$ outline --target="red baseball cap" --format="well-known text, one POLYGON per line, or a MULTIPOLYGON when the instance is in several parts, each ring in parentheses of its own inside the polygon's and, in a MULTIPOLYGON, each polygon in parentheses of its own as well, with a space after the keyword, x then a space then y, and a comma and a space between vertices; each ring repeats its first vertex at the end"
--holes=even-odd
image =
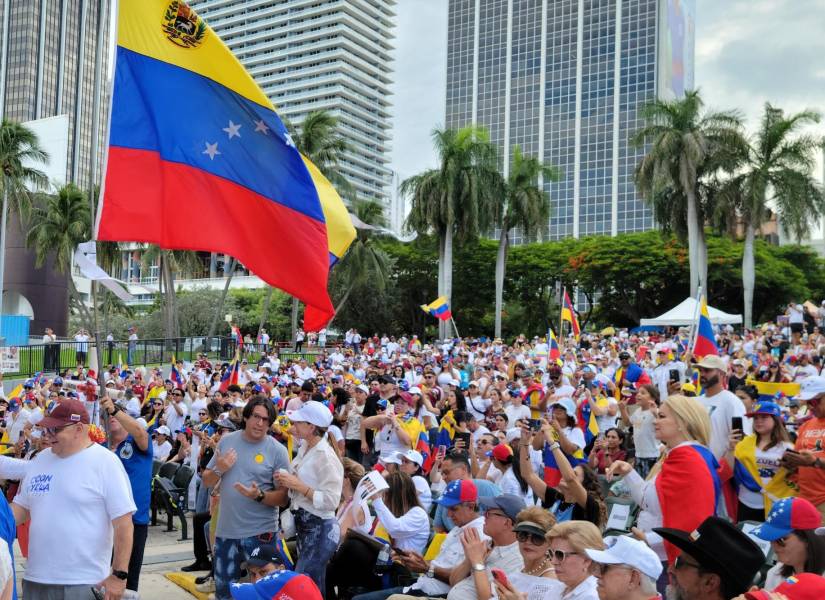
POLYGON ((84 403, 77 399, 71 398, 66 398, 57 402, 47 416, 42 419, 38 424, 41 428, 52 428, 65 426, 79 423, 90 424, 89 416, 84 403))
POLYGON ((493 448, 491 453, 492 457, 503 463, 511 463, 513 455, 513 451, 508 444, 498 444, 493 448))
MULTIPOLYGON (((773 593, 782 594, 790 600, 820 600, 825 597, 825 578, 816 574, 808 573, 801 573, 790 577, 784 581, 772 591, 773 593)), ((771 596, 765 589, 752 592, 746 592, 744 597, 750 600, 770 600, 771 596)))

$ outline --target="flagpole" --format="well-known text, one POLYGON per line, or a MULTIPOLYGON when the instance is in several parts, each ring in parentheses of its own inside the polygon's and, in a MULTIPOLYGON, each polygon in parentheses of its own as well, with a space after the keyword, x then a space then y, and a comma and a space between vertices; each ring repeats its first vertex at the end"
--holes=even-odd
POLYGON ((461 337, 458 330, 455 322, 453 317, 451 315, 450 320, 456 333, 456 337, 459 338, 461 337))
POLYGON ((564 299, 566 295, 566 287, 563 286, 562 290, 562 294, 559 300, 560 308, 560 318, 559 327, 561 344, 565 338, 563 325, 564 321, 563 317, 564 305, 564 299))

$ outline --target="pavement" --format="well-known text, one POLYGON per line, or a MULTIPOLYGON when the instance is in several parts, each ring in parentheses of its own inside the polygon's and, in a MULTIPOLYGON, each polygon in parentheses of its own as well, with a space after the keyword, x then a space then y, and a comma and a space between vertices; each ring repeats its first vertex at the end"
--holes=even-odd
MULTIPOLYGON (((192 563, 194 559, 191 535, 192 527, 190 517, 188 529, 191 537, 185 541, 179 541, 180 531, 166 532, 165 519, 159 519, 158 526, 150 526, 139 585, 140 600, 193 600, 193 596, 164 577, 167 572, 179 570, 183 566, 192 563)), ((22 581, 26 560, 20 553, 19 546, 15 542, 15 564, 17 571, 18 594, 22 593, 22 581)))

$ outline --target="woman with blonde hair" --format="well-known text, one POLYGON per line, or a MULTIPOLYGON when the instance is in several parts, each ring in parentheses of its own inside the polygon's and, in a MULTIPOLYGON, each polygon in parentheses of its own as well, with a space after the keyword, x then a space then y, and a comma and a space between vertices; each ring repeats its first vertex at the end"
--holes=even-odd
POLYGON ((591 562, 584 550, 588 549, 603 550, 604 545, 600 529, 590 522, 573 520, 555 524, 548 534, 552 563, 557 578, 564 586, 559 600, 595 600, 599 598, 597 590, 597 580, 591 573, 591 562))
MULTIPOLYGON (((609 481, 613 475, 623 476, 634 500, 641 508, 634 534, 656 551, 660 558, 672 564, 679 552, 677 548, 666 542, 652 530, 656 527, 662 527, 693 531, 709 516, 714 515, 721 498, 721 483, 717 472, 719 465, 708 447, 711 427, 706 409, 695 399, 680 395, 671 395, 662 403, 655 425, 655 437, 666 446, 666 454, 653 468, 647 478, 643 479, 627 462, 615 461, 606 472, 609 481)), ((664 591, 666 577, 659 580, 660 591, 664 591)))

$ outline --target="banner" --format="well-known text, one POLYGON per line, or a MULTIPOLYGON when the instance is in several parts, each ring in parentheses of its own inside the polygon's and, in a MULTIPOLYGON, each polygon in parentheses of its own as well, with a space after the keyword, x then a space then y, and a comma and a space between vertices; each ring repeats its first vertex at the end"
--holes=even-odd
POLYGON ((5 373, 12 373, 19 372, 20 370, 19 348, 15 346, 10 347, 4 347, 0 348, 0 372, 5 373))

